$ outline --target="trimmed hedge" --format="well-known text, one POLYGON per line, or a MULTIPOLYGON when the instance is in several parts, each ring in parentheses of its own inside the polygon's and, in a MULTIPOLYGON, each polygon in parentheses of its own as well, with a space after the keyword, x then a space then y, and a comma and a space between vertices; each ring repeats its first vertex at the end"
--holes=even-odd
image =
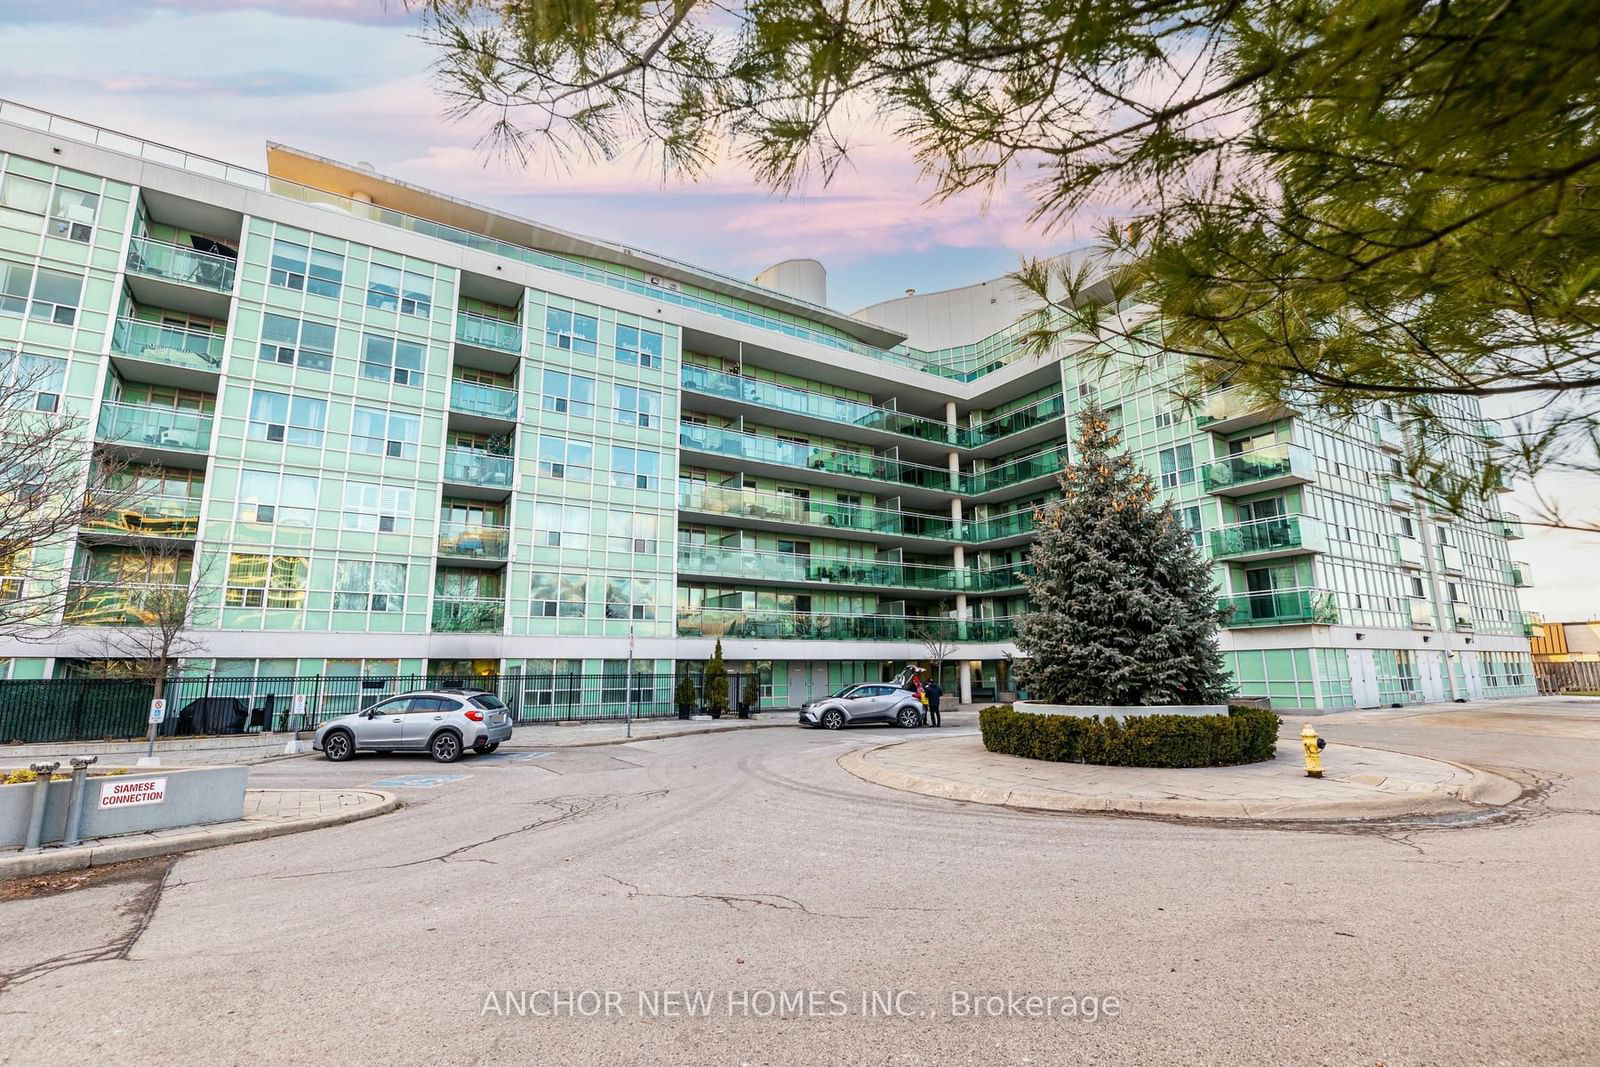
POLYGON ((996 705, 980 712, 980 726, 985 747, 990 751, 1043 760, 1137 767, 1208 767, 1256 762, 1273 759, 1280 719, 1270 710, 1230 704, 1227 715, 1190 716, 1178 715, 1153 715, 1130 718, 1125 723, 1114 718, 1027 714, 1015 711, 1010 705, 996 705))

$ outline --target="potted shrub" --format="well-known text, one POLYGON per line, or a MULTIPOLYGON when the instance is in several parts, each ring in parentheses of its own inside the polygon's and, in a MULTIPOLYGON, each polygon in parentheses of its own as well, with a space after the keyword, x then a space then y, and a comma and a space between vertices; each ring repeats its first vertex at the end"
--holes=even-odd
POLYGON ((720 639, 715 644, 713 656, 705 665, 703 684, 703 698, 705 709, 713 719, 719 719, 729 706, 728 675, 724 662, 720 639))
POLYGON ((745 675, 739 700, 738 715, 740 719, 749 719, 759 704, 760 696, 760 680, 758 671, 750 671, 745 675))
POLYGON ((686 675, 681 677, 675 689, 674 700, 680 720, 690 720, 693 714, 696 697, 696 692, 694 684, 691 678, 686 675))

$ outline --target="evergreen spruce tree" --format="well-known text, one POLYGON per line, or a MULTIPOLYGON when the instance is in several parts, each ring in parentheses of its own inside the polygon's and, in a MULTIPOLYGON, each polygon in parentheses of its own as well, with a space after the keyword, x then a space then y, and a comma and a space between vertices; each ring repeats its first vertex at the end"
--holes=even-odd
POLYGON ((1079 414, 1075 458, 1059 475, 1065 498, 1041 508, 1036 517, 1037 539, 1031 551, 1033 574, 1025 579, 1031 607, 1016 641, 1027 658, 1019 664, 1019 677, 1032 699, 1048 703, 1092 705, 1147 705, 1217 703, 1226 700, 1231 687, 1216 641, 1219 612, 1209 566, 1178 521, 1171 503, 1158 503, 1155 484, 1120 445, 1103 409, 1092 407, 1079 414))
POLYGON ((712 657, 706 664, 703 677, 703 700, 707 708, 717 714, 727 709, 729 700, 728 675, 725 665, 720 639, 717 639, 712 657))

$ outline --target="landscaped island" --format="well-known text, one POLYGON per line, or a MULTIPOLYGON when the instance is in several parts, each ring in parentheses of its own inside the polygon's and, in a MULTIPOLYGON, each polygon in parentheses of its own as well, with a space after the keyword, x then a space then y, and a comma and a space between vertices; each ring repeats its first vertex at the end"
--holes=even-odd
POLYGON ((1274 757, 1279 720, 1273 711, 1245 705, 1230 705, 1224 715, 1141 714, 1120 719, 1114 714, 1086 716, 1026 713, 1005 704, 984 709, 979 715, 983 742, 988 751, 1041 760, 1144 767, 1210 767, 1264 761, 1274 757))

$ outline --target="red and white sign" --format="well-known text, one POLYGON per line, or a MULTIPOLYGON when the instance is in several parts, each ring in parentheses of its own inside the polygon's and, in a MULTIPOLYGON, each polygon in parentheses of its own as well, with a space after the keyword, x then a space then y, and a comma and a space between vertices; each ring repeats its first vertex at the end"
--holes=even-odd
POLYGON ((114 777, 107 780, 102 787, 98 806, 99 810, 163 803, 165 798, 166 778, 136 778, 114 777))

